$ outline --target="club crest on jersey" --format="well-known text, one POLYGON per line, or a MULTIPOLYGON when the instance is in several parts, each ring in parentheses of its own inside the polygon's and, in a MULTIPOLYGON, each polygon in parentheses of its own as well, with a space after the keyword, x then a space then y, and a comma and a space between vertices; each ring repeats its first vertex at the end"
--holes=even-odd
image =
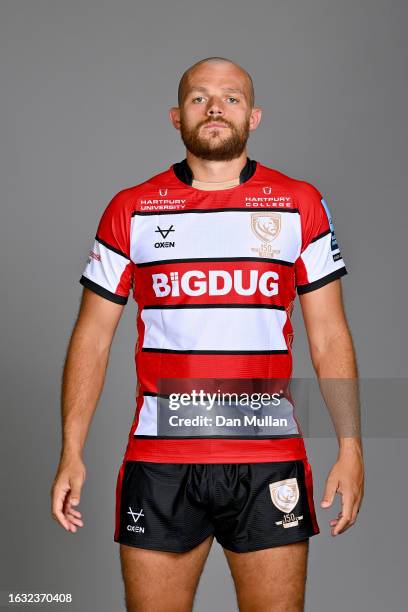
POLYGON ((252 251, 257 252, 260 257, 273 257, 278 254, 280 250, 273 249, 270 244, 279 234, 281 230, 281 214, 274 212, 261 212, 251 213, 251 228, 257 238, 263 242, 259 248, 251 248, 252 251))
POLYGON ((272 190, 273 189, 269 186, 264 186, 263 189, 263 193, 267 195, 271 194, 272 190))
POLYGON ((165 196, 167 195, 168 191, 168 189, 166 188, 160 188, 159 191, 160 196, 164 197, 165 196))

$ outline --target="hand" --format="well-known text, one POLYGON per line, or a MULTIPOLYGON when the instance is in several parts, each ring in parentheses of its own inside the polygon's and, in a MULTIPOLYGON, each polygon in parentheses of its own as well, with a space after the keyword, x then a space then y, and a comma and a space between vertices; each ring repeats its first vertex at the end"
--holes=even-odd
POLYGON ((329 508, 332 504, 336 493, 341 494, 341 502, 342 508, 337 518, 330 521, 331 533, 333 537, 344 532, 355 523, 362 502, 364 491, 364 468, 361 450, 359 447, 353 448, 349 447, 340 451, 338 459, 331 470, 327 478, 325 490, 321 505, 322 508, 329 508))
POLYGON ((62 457, 57 473, 52 486, 51 493, 52 504, 51 511, 53 518, 59 522, 67 531, 76 532, 78 527, 82 527, 83 523, 80 512, 73 507, 79 505, 82 486, 85 480, 86 474, 85 466, 80 457, 72 457, 66 458, 62 457))

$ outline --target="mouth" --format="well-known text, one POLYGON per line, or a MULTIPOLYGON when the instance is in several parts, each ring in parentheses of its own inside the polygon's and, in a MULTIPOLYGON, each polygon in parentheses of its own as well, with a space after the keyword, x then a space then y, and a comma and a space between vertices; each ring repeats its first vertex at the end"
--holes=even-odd
POLYGON ((226 128, 230 127, 226 125, 221 123, 212 123, 204 125, 205 128, 226 128))

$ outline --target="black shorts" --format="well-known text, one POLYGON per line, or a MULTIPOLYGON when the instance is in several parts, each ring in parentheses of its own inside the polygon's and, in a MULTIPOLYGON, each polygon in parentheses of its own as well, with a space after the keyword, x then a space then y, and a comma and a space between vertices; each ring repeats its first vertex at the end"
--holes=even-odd
POLYGON ((115 541, 130 546, 172 552, 185 552, 195 547, 212 533, 222 547, 235 552, 246 552, 278 546, 304 540, 320 532, 314 511, 312 475, 307 459, 281 462, 216 464, 176 464, 136 461, 124 461, 119 472, 117 483, 115 541))

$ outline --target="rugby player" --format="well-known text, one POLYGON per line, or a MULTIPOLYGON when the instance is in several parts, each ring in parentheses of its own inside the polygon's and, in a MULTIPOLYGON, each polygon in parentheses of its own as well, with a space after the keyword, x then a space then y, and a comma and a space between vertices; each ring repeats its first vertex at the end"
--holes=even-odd
MULTIPOLYGON (((166 420, 169 395, 165 381, 212 380, 221 385, 227 381, 290 379, 292 372, 292 312, 297 294, 305 323, 312 363, 318 379, 357 379, 356 357, 342 302, 341 277, 347 273, 326 201, 315 185, 296 179, 247 157, 247 142, 250 132, 258 128, 263 111, 255 104, 253 82, 247 71, 229 59, 214 57, 201 60, 186 70, 179 83, 178 102, 168 113, 186 148, 185 158, 140 184, 125 188, 114 196, 104 211, 80 282, 83 286, 82 301, 67 353, 62 384, 63 441, 60 462, 52 488, 52 516, 72 534, 85 525, 78 507, 86 474, 82 453, 95 408, 102 390, 111 344, 131 289, 138 306, 136 358, 137 382, 136 408, 123 461, 117 477, 115 539, 119 544, 127 610, 134 612, 186 612, 192 610, 196 589, 214 537, 224 549, 235 586, 239 608, 242 612, 303 611, 309 538, 319 533, 313 500, 312 475, 301 432, 293 415, 288 430, 271 433, 263 420, 251 428, 232 430, 238 419, 224 420, 219 432, 209 410, 192 406, 166 420)), ((338 457, 328 475, 321 506, 329 509, 338 493, 342 510, 329 524, 333 537, 343 533, 354 524, 362 501, 364 476, 361 435, 343 435, 338 433, 338 457)))

